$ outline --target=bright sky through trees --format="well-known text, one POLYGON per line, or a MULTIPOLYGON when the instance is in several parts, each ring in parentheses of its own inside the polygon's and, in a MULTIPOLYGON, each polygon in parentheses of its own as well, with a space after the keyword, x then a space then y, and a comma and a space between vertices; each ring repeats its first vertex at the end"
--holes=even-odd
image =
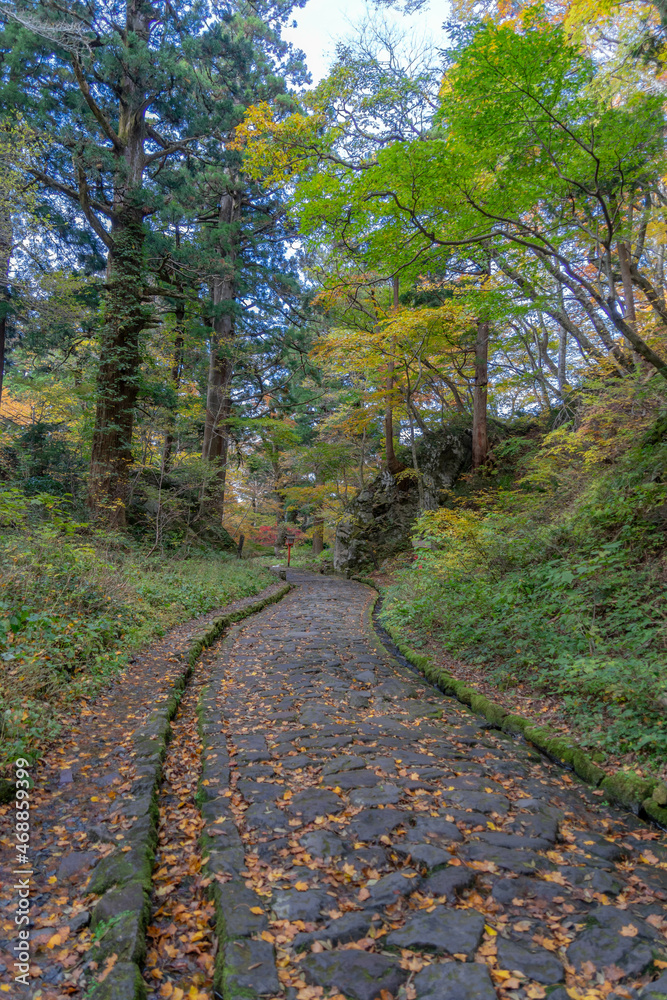
MULTIPOLYGON (((308 66, 315 84, 324 77, 334 57, 336 42, 350 34, 353 27, 375 10, 373 6, 360 0, 309 0, 304 8, 295 12, 296 28, 288 27, 283 32, 283 37, 305 52, 308 66)), ((435 0, 428 7, 413 15, 407 16, 395 10, 382 8, 381 13, 382 18, 401 27, 406 33, 415 32, 418 37, 431 38, 438 44, 442 31, 442 25, 451 15, 450 3, 435 0)))

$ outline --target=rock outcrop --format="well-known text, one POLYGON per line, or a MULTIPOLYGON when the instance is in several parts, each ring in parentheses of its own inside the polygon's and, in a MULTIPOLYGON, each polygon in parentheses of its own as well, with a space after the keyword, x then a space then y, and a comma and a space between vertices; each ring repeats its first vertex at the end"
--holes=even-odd
MULTIPOLYGON (((380 560, 406 547, 412 526, 419 513, 419 493, 416 476, 409 468, 395 476, 386 469, 356 496, 337 528, 334 553, 334 567, 337 572, 350 573, 370 565, 378 565, 380 560)), ((435 509, 440 505, 442 491, 450 488, 461 474, 470 468, 472 455, 472 439, 470 430, 449 430, 445 427, 441 432, 425 435, 418 445, 418 462, 422 479, 425 509, 435 509)))

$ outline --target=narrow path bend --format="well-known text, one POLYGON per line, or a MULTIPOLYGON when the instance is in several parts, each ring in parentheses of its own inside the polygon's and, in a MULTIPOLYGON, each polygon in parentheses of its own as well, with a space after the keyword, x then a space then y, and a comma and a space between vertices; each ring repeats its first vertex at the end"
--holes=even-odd
POLYGON ((280 604, 267 608, 241 626, 219 655, 205 707, 204 730, 220 733, 220 786, 203 808, 217 882, 228 891, 221 948, 225 954, 224 995, 309 998, 494 1000, 498 997, 567 1000, 667 997, 667 847, 661 833, 604 803, 602 797, 519 741, 487 728, 486 722, 397 665, 374 641, 366 620, 371 590, 349 581, 292 572, 287 579, 298 585, 280 604), (244 850, 235 850, 226 821, 232 815, 244 850))

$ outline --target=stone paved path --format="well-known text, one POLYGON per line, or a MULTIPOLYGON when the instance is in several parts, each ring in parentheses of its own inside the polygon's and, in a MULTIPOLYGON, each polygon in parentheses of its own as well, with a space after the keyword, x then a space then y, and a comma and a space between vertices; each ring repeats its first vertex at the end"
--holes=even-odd
POLYGON ((366 620, 371 590, 353 582, 293 573, 287 578, 299 585, 285 600, 248 620, 222 650, 202 711, 206 746, 203 814, 207 830, 209 866, 216 879, 223 934, 224 998, 265 995, 292 998, 332 996, 369 1000, 397 997, 443 1000, 493 1000, 497 997, 566 1000, 667 997, 667 846, 660 832, 607 805, 601 797, 521 742, 494 730, 458 702, 444 697, 395 661, 375 642, 366 620))

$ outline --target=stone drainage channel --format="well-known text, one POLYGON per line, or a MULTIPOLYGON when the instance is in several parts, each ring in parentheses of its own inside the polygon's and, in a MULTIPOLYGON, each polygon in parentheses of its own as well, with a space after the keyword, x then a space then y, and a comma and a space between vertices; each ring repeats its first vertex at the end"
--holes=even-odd
MULTIPOLYGON (((520 741, 496 730, 458 702, 434 690, 380 645, 371 623, 372 591, 360 583, 291 571, 292 592, 234 628, 197 669, 174 724, 160 799, 161 819, 144 981, 151 999, 193 997, 370 1000, 542 1000, 656 1000, 667 997, 667 844, 659 831, 608 805, 598 794, 520 741), (199 736, 193 726, 199 691, 199 736), (195 809, 194 775, 201 764, 195 809)), ((130 1000, 144 989, 135 981, 122 992, 98 985, 95 998, 130 1000)))

